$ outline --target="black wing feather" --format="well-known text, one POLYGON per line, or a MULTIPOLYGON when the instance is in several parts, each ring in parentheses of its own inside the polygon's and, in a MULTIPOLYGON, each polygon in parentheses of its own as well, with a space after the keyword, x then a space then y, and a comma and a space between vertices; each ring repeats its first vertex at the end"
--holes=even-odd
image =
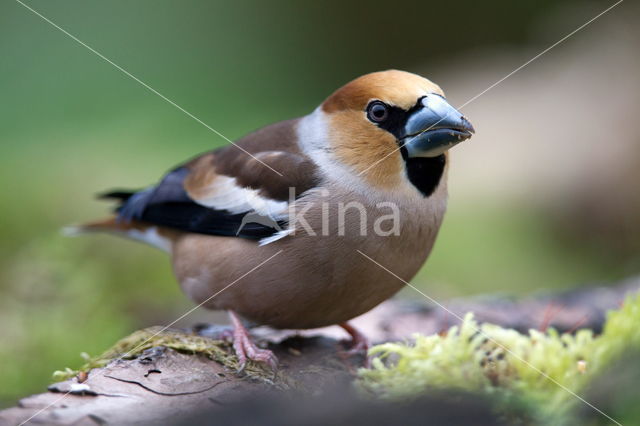
POLYGON ((187 232, 221 236, 234 236, 252 239, 261 239, 272 235, 282 229, 286 223, 282 221, 274 221, 270 218, 265 217, 265 221, 273 226, 252 222, 243 223, 246 214, 251 212, 234 214, 224 210, 218 210, 204 206, 193 201, 184 190, 183 181, 189 173, 188 169, 183 166, 167 174, 157 186, 147 188, 137 192, 121 191, 113 191, 105 194, 100 197, 121 199, 122 203, 116 210, 119 220, 125 222, 136 220, 163 226, 187 232))
POLYGON ((189 203, 171 203, 152 204, 147 207, 142 214, 140 220, 188 232, 222 236, 234 236, 252 239, 260 239, 271 236, 285 225, 283 221, 274 222, 278 226, 270 227, 254 222, 242 223, 246 213, 232 214, 226 211, 212 209, 193 202, 189 203))

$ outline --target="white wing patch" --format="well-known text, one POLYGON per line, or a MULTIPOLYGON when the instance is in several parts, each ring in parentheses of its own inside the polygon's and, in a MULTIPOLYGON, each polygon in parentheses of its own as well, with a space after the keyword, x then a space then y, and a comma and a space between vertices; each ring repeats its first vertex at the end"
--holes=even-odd
POLYGON ((234 214, 249 212, 254 212, 277 219, 282 219, 287 217, 288 201, 277 201, 259 195, 259 190, 239 186, 235 178, 222 175, 219 175, 211 184, 209 192, 213 194, 205 198, 195 200, 198 204, 218 210, 226 210, 234 214))
POLYGON ((262 246, 266 245, 281 239, 293 233, 295 229, 291 228, 288 228, 290 229, 285 229, 274 234, 268 237, 263 238, 259 241, 259 245, 262 246))

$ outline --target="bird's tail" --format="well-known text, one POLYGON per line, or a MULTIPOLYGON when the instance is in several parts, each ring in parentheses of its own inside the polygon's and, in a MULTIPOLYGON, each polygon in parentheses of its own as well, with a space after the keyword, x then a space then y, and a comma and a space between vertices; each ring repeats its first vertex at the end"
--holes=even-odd
POLYGON ((125 233, 132 229, 132 224, 118 223, 117 218, 114 216, 108 218, 77 225, 73 225, 62 228, 62 234, 69 237, 73 237, 88 233, 99 232, 104 232, 125 233))
MULTIPOLYGON (((104 219, 90 222, 78 225, 69 226, 62 229, 63 235, 72 237, 94 232, 108 233, 124 237, 145 243, 170 253, 173 240, 175 236, 172 231, 139 221, 133 220, 119 220, 117 214, 104 219)), ((113 191, 97 196, 101 199, 116 199, 120 201, 120 205, 116 209, 116 213, 120 208, 135 192, 127 191, 113 191)))
MULTIPOLYGON (((79 225, 74 225, 63 228, 62 231, 63 235, 70 237, 92 232, 126 232, 131 229, 134 225, 130 223, 119 223, 115 216, 113 216, 108 218, 79 225)), ((114 199, 119 200, 119 205, 115 211, 117 212, 121 205, 125 203, 130 197, 134 195, 135 191, 118 190, 97 194, 97 199, 114 199)))
POLYGON ((62 233, 66 236, 77 236, 93 232, 108 233, 124 237, 137 241, 142 242, 167 252, 171 252, 172 244, 176 236, 171 230, 140 222, 132 221, 125 223, 113 216, 106 219, 91 222, 79 225, 76 225, 63 228, 62 233))
POLYGON ((97 199, 116 199, 122 202, 126 201, 138 191, 124 190, 114 190, 102 194, 98 194, 97 199))

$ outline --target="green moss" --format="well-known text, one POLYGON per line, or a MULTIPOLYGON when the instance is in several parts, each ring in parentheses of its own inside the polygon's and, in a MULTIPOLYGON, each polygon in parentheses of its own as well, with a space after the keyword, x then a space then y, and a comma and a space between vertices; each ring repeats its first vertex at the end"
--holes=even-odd
MULTIPOLYGON (((81 355, 88 361, 78 370, 67 369, 60 371, 54 371, 53 376, 54 380, 59 381, 74 377, 80 372, 87 372, 92 369, 103 367, 113 360, 118 358, 133 359, 148 349, 161 346, 185 353, 203 355, 218 362, 231 370, 237 370, 239 366, 237 358, 231 351, 230 344, 222 340, 217 340, 192 334, 188 334, 172 330, 164 330, 160 327, 152 327, 135 332, 122 339, 101 355, 92 358, 85 354, 81 355)), ((244 370, 244 376, 266 382, 270 382, 274 374, 261 364, 249 361, 244 370)))
POLYGON ((414 335, 414 343, 388 343, 373 347, 369 353, 379 356, 373 360, 372 369, 360 369, 358 387, 366 394, 388 400, 406 400, 427 391, 449 389, 481 393, 495 398, 499 410, 516 405, 529 407, 534 418, 548 424, 563 424, 580 400, 574 395, 584 392, 592 381, 631 348, 640 348, 640 294, 629 298, 618 311, 610 312, 602 334, 596 337, 591 330, 583 329, 573 334, 561 334, 551 328, 545 332, 531 330, 528 335, 490 324, 478 324, 471 314, 467 314, 460 326, 452 327, 446 334, 428 336, 414 335))

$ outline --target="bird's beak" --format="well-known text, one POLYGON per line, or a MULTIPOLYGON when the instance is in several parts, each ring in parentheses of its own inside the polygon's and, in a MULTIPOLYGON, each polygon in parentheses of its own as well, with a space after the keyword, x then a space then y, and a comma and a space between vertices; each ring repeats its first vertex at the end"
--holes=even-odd
POLYGON ((437 157, 455 145, 471 137, 475 130, 469 121, 457 110, 453 107, 441 96, 434 94, 430 94, 422 99, 422 106, 408 118, 405 128, 405 136, 401 142, 406 149, 409 158, 420 157, 437 157))

